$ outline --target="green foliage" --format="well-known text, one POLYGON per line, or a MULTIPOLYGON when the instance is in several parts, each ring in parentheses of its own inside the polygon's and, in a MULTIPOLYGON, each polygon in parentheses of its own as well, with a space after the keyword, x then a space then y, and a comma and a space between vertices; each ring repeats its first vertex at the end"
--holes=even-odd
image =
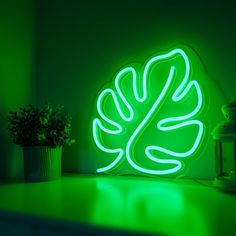
POLYGON ((18 112, 9 112, 7 117, 9 134, 15 144, 18 144, 22 146, 49 146, 53 147, 70 145, 76 141, 70 138, 71 134, 71 116, 63 114, 63 106, 58 106, 54 109, 48 104, 44 105, 43 107, 37 108, 30 104, 27 108, 19 107, 18 112))

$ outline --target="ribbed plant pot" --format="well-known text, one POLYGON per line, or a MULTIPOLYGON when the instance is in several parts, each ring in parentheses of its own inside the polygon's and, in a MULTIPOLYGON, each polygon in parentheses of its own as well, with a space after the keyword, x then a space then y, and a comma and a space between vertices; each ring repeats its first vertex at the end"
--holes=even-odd
POLYGON ((54 148, 45 146, 33 146, 31 147, 23 147, 24 163, 24 173, 25 181, 28 182, 34 182, 49 181, 58 179, 61 175, 61 159, 62 147, 58 147, 54 148))

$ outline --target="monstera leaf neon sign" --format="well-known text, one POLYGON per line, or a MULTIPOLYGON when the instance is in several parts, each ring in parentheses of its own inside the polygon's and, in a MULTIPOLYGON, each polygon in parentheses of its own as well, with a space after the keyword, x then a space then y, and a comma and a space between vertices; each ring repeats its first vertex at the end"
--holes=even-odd
POLYGON ((128 66, 118 72, 114 80, 110 85, 105 87, 99 94, 97 100, 97 116, 93 120, 93 138, 96 146, 110 158, 110 162, 108 165, 98 168, 96 172, 105 172, 110 171, 117 167, 121 162, 127 160, 131 167, 142 173, 154 175, 168 175, 179 171, 184 168, 182 162, 183 158, 193 156, 197 151, 203 137, 204 131, 204 127, 203 123, 199 118, 199 113, 202 111, 203 101, 202 89, 197 80, 192 79, 191 68, 191 63, 187 54, 182 48, 176 48, 163 54, 155 55, 143 65, 136 69, 135 66, 128 66), (168 142, 170 136, 174 136, 174 142, 168 142), (146 167, 143 162, 145 159, 150 161, 146 167), (190 144, 184 145, 188 140, 191 135, 190 144), (183 134, 188 131, 188 136, 183 134), (179 145, 182 149, 178 150, 179 145))

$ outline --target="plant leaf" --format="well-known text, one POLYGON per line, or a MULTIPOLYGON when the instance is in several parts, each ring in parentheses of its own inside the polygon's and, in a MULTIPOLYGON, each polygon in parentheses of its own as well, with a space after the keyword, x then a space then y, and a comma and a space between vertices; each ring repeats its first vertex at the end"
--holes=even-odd
POLYGON ((97 101, 97 112, 98 117, 93 120, 93 136, 95 143, 100 150, 110 155, 112 160, 108 165, 97 170, 99 172, 104 172, 112 169, 126 159, 133 168, 144 173, 157 175, 170 174, 178 171, 183 167, 183 163, 181 159, 193 155, 196 151, 200 143, 203 136, 204 127, 202 122, 196 118, 202 107, 202 92, 197 80, 190 80, 191 70, 191 65, 185 52, 181 49, 177 48, 167 53, 153 57, 140 69, 142 73, 138 74, 138 69, 130 66, 123 69, 118 73, 113 84, 103 90, 99 95, 97 101))

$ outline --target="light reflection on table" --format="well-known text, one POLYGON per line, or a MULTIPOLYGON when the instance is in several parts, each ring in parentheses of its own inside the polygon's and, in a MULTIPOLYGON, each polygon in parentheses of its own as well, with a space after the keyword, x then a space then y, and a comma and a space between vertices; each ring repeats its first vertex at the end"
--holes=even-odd
POLYGON ((191 180, 182 180, 174 181, 163 179, 146 178, 142 177, 116 176, 74 175, 66 175, 58 181, 35 183, 0 184, 0 209, 14 212, 42 217, 45 219, 62 220, 66 222, 71 222, 114 229, 120 229, 128 231, 135 231, 145 233, 155 233, 167 235, 213 236, 218 235, 236 235, 236 196, 223 193, 211 187, 204 186, 191 180))

